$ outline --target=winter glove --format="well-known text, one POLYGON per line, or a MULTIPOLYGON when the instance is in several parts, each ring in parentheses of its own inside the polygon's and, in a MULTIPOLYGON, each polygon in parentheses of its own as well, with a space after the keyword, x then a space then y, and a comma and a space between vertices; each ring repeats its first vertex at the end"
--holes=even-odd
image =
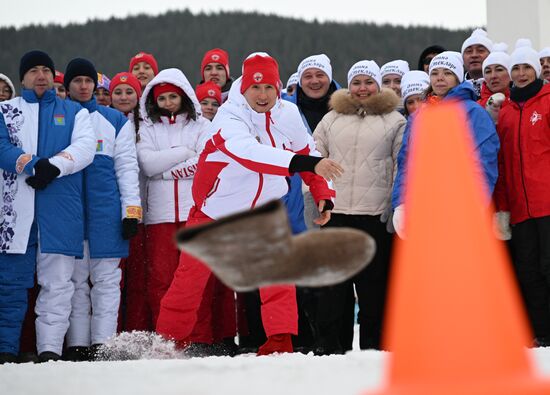
POLYGON ((404 222, 405 214, 404 205, 402 204, 395 208, 394 212, 393 213, 393 218, 392 220, 395 231, 401 239, 405 239, 404 226, 404 222))
POLYGON ((122 221, 122 236, 124 240, 128 240, 133 237, 138 233, 138 219, 136 218, 124 218, 122 221))
POLYGON ((504 211, 499 211, 494 214, 493 221, 494 230, 497 238, 500 240, 510 240, 512 235, 511 236, 510 217, 510 212, 504 211))
POLYGON ((502 105, 506 98, 504 94, 500 93, 494 93, 488 100, 485 107, 486 110, 494 121, 495 125, 498 123, 498 116, 502 105))
POLYGON ((26 183, 33 188, 38 190, 42 190, 46 188, 48 184, 54 180, 60 173, 60 169, 50 163, 48 159, 40 159, 35 163, 34 168, 34 175, 27 178, 26 183))
POLYGON ((391 234, 395 233, 395 229, 393 223, 393 210, 391 206, 390 206, 381 214, 380 219, 381 222, 386 224, 386 228, 387 232, 391 234))

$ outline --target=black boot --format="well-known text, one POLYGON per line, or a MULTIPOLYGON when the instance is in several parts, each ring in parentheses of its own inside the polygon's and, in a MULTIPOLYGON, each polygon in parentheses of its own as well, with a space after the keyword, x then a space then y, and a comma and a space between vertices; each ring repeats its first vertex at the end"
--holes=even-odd
POLYGON ((17 355, 9 353, 5 352, 0 352, 0 365, 8 363, 17 363, 18 361, 17 355))
POLYGON ((90 346, 88 355, 90 361, 105 360, 105 353, 102 348, 103 344, 99 343, 90 346))
POLYGON ((78 362, 83 361, 88 361, 90 356, 89 355, 89 348, 85 346, 75 346, 71 347, 68 347, 63 354, 63 360, 68 361, 78 362))
POLYGON ((217 355, 215 348, 212 344, 195 342, 189 345, 183 352, 184 356, 191 358, 198 357, 204 357, 213 356, 217 355))
POLYGON ((21 363, 38 363, 39 361, 37 354, 34 352, 20 352, 19 356, 18 357, 18 362, 21 363))
POLYGON ((38 359, 40 363, 52 361, 56 361, 60 360, 61 356, 58 354, 50 351, 46 351, 44 352, 43 352, 38 355, 38 359))

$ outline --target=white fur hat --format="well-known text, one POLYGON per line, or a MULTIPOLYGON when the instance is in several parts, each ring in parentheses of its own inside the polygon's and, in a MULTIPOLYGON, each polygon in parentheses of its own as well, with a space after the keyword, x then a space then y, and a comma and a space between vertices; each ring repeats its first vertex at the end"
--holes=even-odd
POLYGON ((403 60, 394 60, 383 65, 380 70, 382 77, 389 74, 397 74, 401 76, 401 77, 410 70, 408 62, 403 60))
POLYGON ((348 82, 348 88, 354 76, 361 75, 366 75, 374 79, 380 89, 382 77, 381 76, 380 69, 376 62, 371 60, 363 60, 356 63, 352 66, 348 72, 347 78, 348 82))
POLYGON ((460 53, 453 51, 445 51, 435 56, 430 63, 429 70, 429 74, 431 74, 432 70, 438 68, 444 68, 452 71, 457 77, 460 83, 462 83, 464 79, 464 69, 462 57, 460 53))
POLYGON ((469 37, 463 42, 461 50, 461 54, 464 54, 464 52, 469 46, 476 45, 481 45, 485 47, 491 53, 493 44, 489 38, 486 31, 477 27, 472 33, 470 37, 469 37))
POLYGON ((510 72, 515 65, 524 64, 528 64, 535 70, 537 78, 541 75, 541 68, 539 56, 538 52, 533 49, 531 43, 530 39, 518 39, 516 43, 515 49, 511 55, 510 68, 510 72))
POLYGON ((509 74, 511 69, 510 66, 510 57, 507 52, 508 46, 504 43, 495 43, 493 46, 493 50, 483 62, 482 66, 483 74, 485 76, 485 68, 492 65, 500 65, 506 68, 509 74))
POLYGON ((405 101, 409 96, 417 94, 422 94, 429 86, 430 82, 428 74, 423 71, 415 70, 406 73, 403 77, 401 83, 401 91, 402 97, 405 101))
POLYGON ((297 70, 298 76, 299 81, 301 82, 302 74, 308 69, 312 68, 316 68, 321 70, 328 76, 330 81, 332 81, 332 68, 330 60, 327 55, 323 54, 319 54, 310 56, 301 61, 299 65, 297 70))

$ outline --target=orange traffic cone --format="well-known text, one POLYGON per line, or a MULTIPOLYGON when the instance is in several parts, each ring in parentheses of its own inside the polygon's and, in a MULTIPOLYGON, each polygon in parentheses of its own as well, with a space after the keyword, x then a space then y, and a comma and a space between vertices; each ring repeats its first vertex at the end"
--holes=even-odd
POLYGON ((375 394, 504 395, 550 394, 550 382, 536 377, 526 346, 531 336, 510 265, 501 242, 497 241, 492 232, 487 194, 482 185, 482 173, 476 158, 464 111, 459 104, 439 104, 423 110, 417 120, 407 183, 405 225, 407 240, 399 241, 392 273, 385 342, 392 353, 389 362, 386 388, 375 394))

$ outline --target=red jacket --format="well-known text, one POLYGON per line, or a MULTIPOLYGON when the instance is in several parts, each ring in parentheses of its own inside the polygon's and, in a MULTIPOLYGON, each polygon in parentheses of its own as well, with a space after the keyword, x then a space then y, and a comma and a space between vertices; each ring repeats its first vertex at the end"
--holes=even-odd
POLYGON ((531 218, 536 218, 550 215, 550 84, 546 84, 538 94, 528 100, 521 106, 517 103, 512 101, 500 111, 497 129, 501 144, 501 149, 499 153, 499 175, 494 195, 497 211, 511 211, 511 223, 516 224, 531 218))
MULTIPOLYGON (((487 103, 489 99, 494 93, 490 91, 485 82, 483 82, 481 87, 480 94, 480 99, 476 102, 479 104, 484 108, 485 108, 487 103)), ((506 98, 502 105, 502 108, 510 103, 510 91, 508 88, 504 93, 506 98)))

